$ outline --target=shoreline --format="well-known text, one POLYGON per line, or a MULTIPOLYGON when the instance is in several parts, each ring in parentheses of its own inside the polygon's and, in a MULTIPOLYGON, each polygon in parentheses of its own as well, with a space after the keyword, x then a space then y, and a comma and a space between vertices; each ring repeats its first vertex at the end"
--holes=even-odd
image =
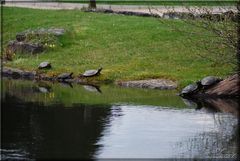
POLYGON ((88 77, 83 78, 81 77, 74 77, 71 79, 58 79, 57 76, 50 76, 43 73, 41 73, 41 74, 36 71, 31 71, 23 70, 16 68, 7 67, 3 67, 1 71, 2 76, 4 77, 8 77, 14 79, 38 80, 41 81, 41 80, 46 81, 52 82, 67 83, 88 84, 92 85, 107 84, 114 84, 123 87, 139 88, 150 89, 171 90, 177 89, 177 83, 173 81, 165 79, 156 79, 136 80, 128 81, 104 80, 100 81, 98 80, 94 80, 88 77))

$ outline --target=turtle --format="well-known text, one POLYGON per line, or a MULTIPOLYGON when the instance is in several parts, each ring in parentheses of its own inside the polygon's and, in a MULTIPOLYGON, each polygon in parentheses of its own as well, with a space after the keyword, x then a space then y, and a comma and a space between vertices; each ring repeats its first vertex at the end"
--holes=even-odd
POLYGON ((39 64, 38 69, 45 69, 43 68, 47 69, 50 69, 51 67, 51 63, 47 62, 43 62, 39 64))
POLYGON ((217 77, 211 76, 207 76, 209 77, 206 77, 201 80, 201 84, 203 87, 203 88, 207 89, 206 88, 211 86, 221 81, 223 79, 221 79, 217 77))
POLYGON ((180 92, 180 96, 184 96, 192 94, 196 92, 200 89, 201 85, 201 82, 200 81, 196 81, 198 82, 189 85, 182 89, 181 94, 180 92))
POLYGON ((73 72, 69 73, 63 73, 57 76, 58 81, 59 80, 72 79, 73 77, 72 78, 73 72))
POLYGON ((79 76, 83 77, 91 77, 99 75, 102 69, 102 67, 100 67, 100 68, 96 70, 94 69, 85 71, 82 75, 79 76))

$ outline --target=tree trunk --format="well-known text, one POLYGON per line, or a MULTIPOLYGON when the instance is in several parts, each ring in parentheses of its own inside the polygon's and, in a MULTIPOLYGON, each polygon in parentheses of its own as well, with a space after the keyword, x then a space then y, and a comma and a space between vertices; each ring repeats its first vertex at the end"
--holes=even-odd
POLYGON ((89 9, 96 9, 96 0, 90 0, 89 3, 89 9))

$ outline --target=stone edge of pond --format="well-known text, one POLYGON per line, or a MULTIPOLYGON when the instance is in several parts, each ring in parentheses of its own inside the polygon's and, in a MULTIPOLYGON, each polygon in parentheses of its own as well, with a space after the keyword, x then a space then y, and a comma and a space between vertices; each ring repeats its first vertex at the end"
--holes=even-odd
POLYGON ((171 90, 176 89, 178 85, 177 84, 177 83, 171 80, 163 79, 148 79, 144 80, 140 80, 126 81, 120 81, 116 82, 116 84, 123 87, 138 88, 143 88, 154 89, 167 90, 171 90))
MULTIPOLYGON (((2 67, 2 68, 1 72, 3 77, 9 77, 15 79, 19 79, 36 80, 53 81, 59 82, 74 83, 87 83, 89 82, 83 79, 78 78, 68 79, 60 80, 56 78, 58 77, 53 76, 49 76, 45 74, 40 74, 35 71, 31 71, 19 69, 18 68, 6 67, 2 67)), ((95 83, 94 81, 93 83, 95 83)))
MULTIPOLYGON (((56 77, 45 75, 47 74, 40 74, 35 71, 31 71, 23 70, 17 68, 7 67, 2 67, 2 68, 1 72, 3 77, 9 77, 15 79, 20 79, 35 80, 39 80, 57 82, 73 83, 86 84, 109 84, 109 82, 103 81, 90 81, 86 79, 82 78, 77 78, 60 80, 56 77)), ((122 87, 138 88, 151 89, 168 90, 172 90, 177 88, 177 83, 173 81, 165 79, 146 79, 148 80, 144 80, 124 81, 118 81, 113 84, 115 84, 122 87)))

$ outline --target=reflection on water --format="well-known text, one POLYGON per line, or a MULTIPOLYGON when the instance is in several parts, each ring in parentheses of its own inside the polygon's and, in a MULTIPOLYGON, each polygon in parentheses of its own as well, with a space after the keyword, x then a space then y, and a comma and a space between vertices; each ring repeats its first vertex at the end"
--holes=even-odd
POLYGON ((121 115, 123 116, 111 119, 111 126, 107 128, 104 135, 98 143, 101 147, 97 157, 106 158, 116 158, 120 156, 124 156, 128 158, 177 158, 181 157, 186 158, 200 158, 204 157, 223 158, 236 157, 236 130, 237 120, 233 115, 218 113, 212 114, 206 113, 203 111, 196 111, 192 109, 179 110, 173 109, 164 109, 156 107, 140 106, 118 106, 121 110, 121 115), (123 149, 131 149, 128 151, 123 149), (219 122, 220 120, 224 122, 219 122))
POLYGON ((139 89, 127 89, 111 86, 101 86, 101 93, 93 86, 84 86, 72 84, 72 87, 59 84, 51 84, 44 82, 16 81, 15 80, 3 80, 2 107, 2 138, 1 155, 2 159, 70 159, 93 158, 235 158, 237 161, 238 139, 237 116, 233 102, 230 101, 232 110, 228 111, 229 101, 220 105, 216 104, 221 100, 202 104, 201 108, 195 109, 198 103, 184 101, 176 95, 174 91, 143 90, 139 89))
MULTIPOLYGON (((61 104, 52 105, 45 107, 40 104, 22 102, 18 99, 7 94, 3 102, 2 131, 2 148, 6 150, 19 150, 26 152, 24 157, 28 158, 47 159, 55 158, 56 159, 60 158, 64 159, 91 158, 99 146, 94 144, 101 136, 111 111, 109 106, 94 106, 76 105, 71 108, 66 108, 61 104)), ((11 157, 12 153, 5 153, 3 150, 3 158, 7 157, 11 157)))

